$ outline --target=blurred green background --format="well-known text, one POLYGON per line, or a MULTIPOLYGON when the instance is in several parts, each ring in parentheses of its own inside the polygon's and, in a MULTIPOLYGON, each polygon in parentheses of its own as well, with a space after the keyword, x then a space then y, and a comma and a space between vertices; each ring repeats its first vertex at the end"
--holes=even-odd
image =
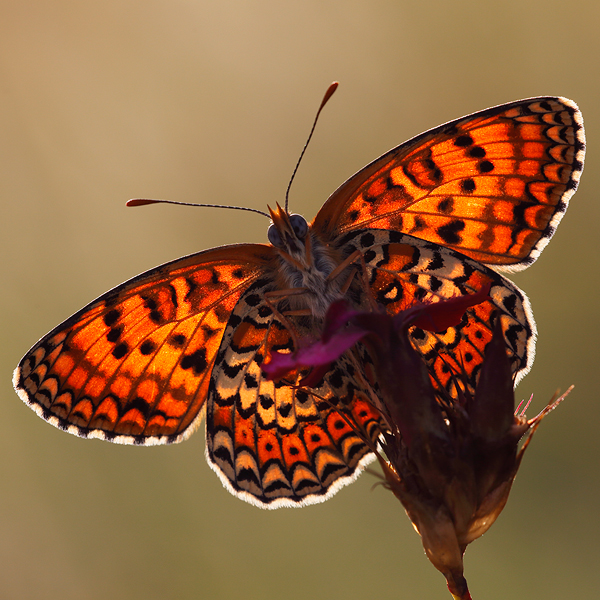
POLYGON ((474 599, 597 597, 600 580, 598 385, 599 204, 600 88, 600 3, 592 1, 355 1, 130 0, 78 1, 3 0, 0 6, 0 200, 2 208, 2 252, 0 478, 0 598, 5 599, 278 599, 447 598, 444 580, 430 564, 399 503, 368 474, 324 504, 297 510, 262 511, 230 496, 204 461, 204 433, 173 447, 135 448, 78 439, 43 423, 12 391, 11 372, 21 357, 38 338, 93 298, 139 272, 183 255, 225 243, 266 241, 266 220, 255 214, 162 206, 128 209, 123 202, 134 196, 264 207, 281 200, 325 87, 336 78, 342 84, 325 111, 291 194, 292 209, 311 219, 328 195, 351 174, 390 148, 432 126, 493 105, 535 95, 564 95, 578 102, 586 120, 588 151, 581 187, 554 239, 534 266, 514 279, 531 298, 540 333, 536 363, 517 391, 518 400, 535 393, 530 417, 543 407, 556 389, 577 385, 569 399, 546 419, 528 452, 505 511, 490 532, 467 549, 466 573, 474 599))

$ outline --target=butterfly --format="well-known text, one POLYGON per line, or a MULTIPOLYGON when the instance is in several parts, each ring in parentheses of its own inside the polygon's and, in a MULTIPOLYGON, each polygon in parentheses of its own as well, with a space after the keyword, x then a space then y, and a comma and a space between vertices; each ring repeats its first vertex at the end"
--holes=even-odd
POLYGON ((585 144, 582 116, 574 102, 560 97, 536 97, 490 108, 438 126, 387 152, 348 179, 328 199, 311 223, 279 206, 270 210, 269 244, 237 244, 210 249, 158 266, 108 291, 56 327, 33 346, 15 369, 13 383, 18 394, 37 414, 59 429, 87 438, 98 438, 118 443, 148 445, 178 442, 188 437, 206 417, 206 458, 230 493, 263 508, 305 505, 325 500, 354 479, 375 456, 372 450, 386 425, 371 399, 377 384, 366 380, 367 353, 348 352, 335 362, 315 389, 298 388, 295 380, 269 381, 260 367, 273 351, 293 352, 301 338, 317 336, 328 305, 342 297, 359 309, 377 305, 393 315, 415 304, 472 293, 490 284, 490 300, 468 309, 459 325, 436 335, 413 326, 410 340, 426 361, 435 390, 457 396, 455 372, 472 392, 475 387, 485 348, 491 337, 491 313, 499 314, 516 383, 528 371, 533 360, 536 329, 527 296, 498 272, 522 270, 535 261, 553 234, 578 184, 583 167, 585 144))

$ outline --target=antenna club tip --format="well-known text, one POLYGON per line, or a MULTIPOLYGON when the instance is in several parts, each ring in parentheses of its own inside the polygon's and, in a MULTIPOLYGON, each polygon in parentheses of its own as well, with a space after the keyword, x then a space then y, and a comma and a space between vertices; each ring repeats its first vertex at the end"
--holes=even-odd
POLYGON ((146 205, 155 203, 155 201, 154 200, 146 199, 131 199, 126 202, 126 206, 131 207, 146 205))
POLYGON ((320 109, 322 109, 334 93, 339 85, 339 82, 335 81, 329 85, 329 86, 324 96, 320 109))

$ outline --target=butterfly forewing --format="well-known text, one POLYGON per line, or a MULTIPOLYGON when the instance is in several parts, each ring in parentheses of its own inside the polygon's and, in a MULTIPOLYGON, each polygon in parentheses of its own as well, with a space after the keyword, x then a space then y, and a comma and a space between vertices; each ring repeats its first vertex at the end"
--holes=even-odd
POLYGON ((512 103, 485 110, 443 125, 418 136, 387 153, 353 176, 332 195, 316 217, 313 226, 328 237, 359 228, 385 229, 409 234, 456 250, 483 263, 513 271, 523 269, 535 260, 554 232, 578 183, 583 166, 585 142, 581 115, 574 102, 563 98, 541 97, 512 103))
POLYGON ((207 394, 213 363, 230 314, 245 288, 271 268, 274 250, 268 246, 241 245, 214 249, 166 264, 139 276, 107 293, 77 313, 38 342, 22 360, 15 372, 14 384, 22 399, 53 425, 85 437, 97 437, 125 443, 160 443, 178 441, 189 435, 196 425, 207 394))

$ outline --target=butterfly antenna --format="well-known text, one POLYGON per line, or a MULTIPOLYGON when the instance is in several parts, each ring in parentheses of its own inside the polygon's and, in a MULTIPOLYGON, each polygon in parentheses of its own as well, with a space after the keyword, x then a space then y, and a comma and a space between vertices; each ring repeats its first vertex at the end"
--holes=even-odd
POLYGON ((287 188, 285 196, 285 211, 288 212, 289 196, 290 189, 295 176, 313 134, 320 114, 325 105, 336 90, 339 84, 338 82, 332 82, 328 88, 325 94, 315 117, 310 133, 294 169, 287 188))
POLYGON ((150 204, 164 203, 169 204, 174 204, 188 206, 220 208, 240 210, 258 213, 270 219, 270 215, 265 212, 253 208, 247 207, 223 205, 198 203, 192 203, 177 201, 154 199, 131 199, 126 202, 126 206, 135 207, 150 204))

